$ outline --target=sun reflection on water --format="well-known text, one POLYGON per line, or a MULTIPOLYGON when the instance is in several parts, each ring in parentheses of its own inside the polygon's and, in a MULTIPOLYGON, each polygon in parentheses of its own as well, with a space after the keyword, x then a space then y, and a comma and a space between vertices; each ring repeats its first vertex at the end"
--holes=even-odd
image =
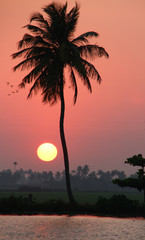
POLYGON ((66 240, 117 240, 138 240, 136 239, 144 240, 145 221, 141 219, 126 219, 98 217, 80 216, 74 216, 70 217, 66 216, 0 216, 0 239, 3 240, 36 240, 40 239, 57 240, 61 239, 66 240))

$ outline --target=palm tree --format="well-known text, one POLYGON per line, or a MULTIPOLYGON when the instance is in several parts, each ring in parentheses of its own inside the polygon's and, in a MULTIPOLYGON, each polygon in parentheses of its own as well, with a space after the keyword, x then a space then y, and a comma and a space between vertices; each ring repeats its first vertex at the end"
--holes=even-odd
POLYGON ((33 93, 37 93, 40 89, 43 97, 43 102, 49 102, 51 105, 60 100, 61 104, 60 125, 60 136, 63 150, 65 169, 66 183, 69 199, 71 203, 75 203, 71 188, 69 170, 69 163, 68 154, 64 131, 64 116, 65 110, 64 89, 66 80, 64 76, 64 70, 66 66, 70 74, 70 81, 74 91, 74 104, 76 103, 78 91, 76 78, 76 74, 80 77, 90 92, 92 91, 89 78, 95 78, 100 84, 101 78, 97 70, 91 63, 86 60, 89 58, 100 57, 104 56, 108 58, 108 54, 105 49, 95 44, 89 44, 88 38, 98 37, 97 33, 93 31, 87 32, 74 39, 73 35, 75 31, 79 15, 79 6, 76 4, 67 14, 67 3, 63 5, 57 3, 53 3, 44 7, 43 10, 47 17, 45 17, 39 12, 32 15, 30 19, 30 23, 24 27, 32 33, 30 34, 26 33, 18 43, 18 52, 11 55, 13 59, 20 57, 24 57, 22 61, 14 67, 14 72, 18 69, 23 70, 31 68, 31 71, 24 77, 19 85, 22 89, 27 84, 33 83, 28 94, 28 99, 33 93), (31 23, 35 21, 35 25, 31 23))

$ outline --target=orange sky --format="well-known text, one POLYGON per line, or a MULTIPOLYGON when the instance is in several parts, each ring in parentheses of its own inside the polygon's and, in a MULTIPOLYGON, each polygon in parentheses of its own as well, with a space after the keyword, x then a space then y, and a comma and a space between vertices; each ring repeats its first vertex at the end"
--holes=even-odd
MULTIPOLYGON (((97 59, 94 63, 103 79, 101 86, 92 80, 93 93, 91 95, 79 80, 79 87, 78 100, 75 106, 73 106, 73 91, 67 85, 65 94, 67 103, 66 104, 65 126, 66 138, 69 152, 71 169, 75 169, 79 165, 88 164, 92 170, 110 170, 114 169, 125 170, 126 173, 135 171, 133 168, 124 164, 125 159, 135 154, 142 153, 145 157, 145 45, 145 0, 80 0, 80 16, 78 25, 75 36, 91 30, 98 32, 100 36, 97 41, 99 45, 105 47, 110 56, 110 60, 104 59, 97 59)), ((13 168, 13 162, 18 161, 18 168, 38 170, 51 170, 55 171, 64 169, 60 139, 59 134, 59 126, 60 104, 50 107, 42 104, 40 95, 35 96, 29 100, 25 100, 30 87, 8 96, 8 94, 15 90, 25 73, 19 72, 13 73, 12 67, 17 63, 9 56, 17 50, 16 44, 22 37, 26 30, 21 27, 28 23, 30 15, 35 11, 40 11, 43 6, 52 2, 47 0, 37 0, 33 1, 27 0, 6 0, 0 2, 0 21, 1 25, 0 52, 1 69, 0 74, 0 136, 1 140, 0 149, 0 170, 9 168, 13 168), (49 163, 45 163, 39 160, 36 154, 37 146, 46 141, 54 143, 58 149, 58 155, 55 161, 49 163), (9 81, 14 87, 7 86, 6 81, 9 81)), ((69 0, 68 5, 69 9, 74 6, 75 1, 69 0)), ((62 0, 58 2, 66 3, 62 0)))

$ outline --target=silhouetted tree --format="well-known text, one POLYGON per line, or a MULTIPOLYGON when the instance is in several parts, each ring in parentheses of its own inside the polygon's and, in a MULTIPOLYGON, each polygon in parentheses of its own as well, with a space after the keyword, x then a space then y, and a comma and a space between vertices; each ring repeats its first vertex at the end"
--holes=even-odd
POLYGON ((75 176, 76 172, 76 170, 72 170, 71 173, 72 176, 75 176))
POLYGON ((92 171, 92 172, 88 174, 88 179, 96 179, 97 177, 97 175, 95 171, 92 171))
POLYGON ((14 163, 13 161, 14 167, 14 173, 16 171, 16 167, 18 163, 15 161, 14 163))
POLYGON ((139 155, 134 155, 133 157, 129 158, 124 162, 127 164, 129 164, 133 166, 140 166, 141 168, 142 169, 138 169, 137 176, 137 178, 131 177, 121 180, 122 179, 115 179, 114 178, 113 183, 118 185, 122 187, 126 187, 135 188, 140 191, 142 191, 143 189, 144 195, 144 203, 145 201, 145 169, 144 171, 145 165, 145 158, 143 158, 142 154, 137 154, 139 155))
MULTIPOLYGON (((24 189, 31 192, 31 188, 33 191, 52 190, 65 190, 65 171, 61 172, 56 172, 56 174, 55 174, 51 171, 42 171, 44 172, 32 171, 31 169, 27 170, 20 169, 13 172, 9 169, 0 172, 0 189, 20 189, 21 191, 24 189)), ((98 171, 103 173, 102 177, 98 177, 97 172, 94 171, 90 172, 90 170, 85 171, 85 175, 82 170, 91 168, 87 165, 88 166, 86 169, 86 165, 82 166, 79 166, 79 169, 81 169, 81 173, 79 176, 77 170, 72 170, 70 176, 72 184, 73 189, 77 190, 86 191, 97 191, 120 190, 120 188, 116 186, 111 182, 114 178, 114 173, 116 177, 118 176, 122 176, 122 171, 120 172, 117 170, 110 171, 104 172, 100 170, 98 171)), ((137 178, 135 174, 130 176, 130 177, 135 178, 137 178)))
POLYGON ((90 170, 89 166, 86 164, 85 164, 82 170, 82 175, 83 177, 87 177, 88 174, 90 170))
POLYGON ((123 172, 125 171, 112 170, 111 173, 112 178, 114 178, 125 179, 126 177, 125 173, 123 172))
POLYGON ((17 186, 17 182, 18 184, 21 178, 21 176, 20 171, 16 170, 13 174, 13 178, 15 179, 15 183, 17 186))
POLYGON ((98 170, 97 173, 97 177, 98 175, 99 179, 104 178, 105 172, 101 170, 98 170))
POLYGON ((55 175, 55 179, 56 181, 60 181, 61 177, 61 173, 57 171, 55 175))
POLYGON ((53 3, 43 8, 44 13, 47 15, 45 19, 41 13, 34 13, 30 20, 30 24, 24 26, 33 34, 25 34, 22 39, 18 44, 19 51, 12 55, 13 59, 20 57, 25 59, 13 68, 15 72, 18 69, 23 70, 33 67, 29 74, 25 76, 19 86, 22 87, 34 81, 34 83, 28 95, 29 98, 33 93, 37 93, 41 88, 43 97, 43 102, 50 102, 48 103, 53 104, 60 100, 61 102, 60 127, 60 134, 64 157, 66 184, 69 198, 71 203, 75 203, 71 188, 69 170, 69 163, 68 154, 64 131, 64 115, 65 111, 64 90, 65 83, 64 70, 65 68, 69 69, 71 83, 74 90, 74 105, 76 101, 78 92, 77 83, 75 74, 76 72, 91 93, 92 90, 89 78, 95 78, 100 84, 101 78, 95 67, 85 59, 96 57, 100 57, 104 56, 108 58, 108 55, 105 49, 95 44, 89 44, 88 39, 92 37, 98 37, 97 33, 92 31, 83 34, 78 37, 73 39, 73 35, 78 21, 79 13, 79 8, 77 4, 67 14, 67 3, 64 5, 53 3), (31 24, 35 21, 36 25, 31 24))
POLYGON ((78 176, 80 178, 82 174, 82 171, 83 167, 79 165, 77 168, 76 176, 78 176))

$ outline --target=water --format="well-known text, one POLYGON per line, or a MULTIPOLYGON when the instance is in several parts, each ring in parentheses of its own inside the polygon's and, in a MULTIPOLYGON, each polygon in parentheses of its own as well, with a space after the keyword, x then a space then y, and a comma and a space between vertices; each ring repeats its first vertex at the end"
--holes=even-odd
POLYGON ((0 216, 0 240, 38 240, 42 239, 51 240, 104 240, 145 240, 145 220, 141 219, 130 219, 108 218, 99 217, 79 216, 70 216, 72 217, 64 216, 0 216))

